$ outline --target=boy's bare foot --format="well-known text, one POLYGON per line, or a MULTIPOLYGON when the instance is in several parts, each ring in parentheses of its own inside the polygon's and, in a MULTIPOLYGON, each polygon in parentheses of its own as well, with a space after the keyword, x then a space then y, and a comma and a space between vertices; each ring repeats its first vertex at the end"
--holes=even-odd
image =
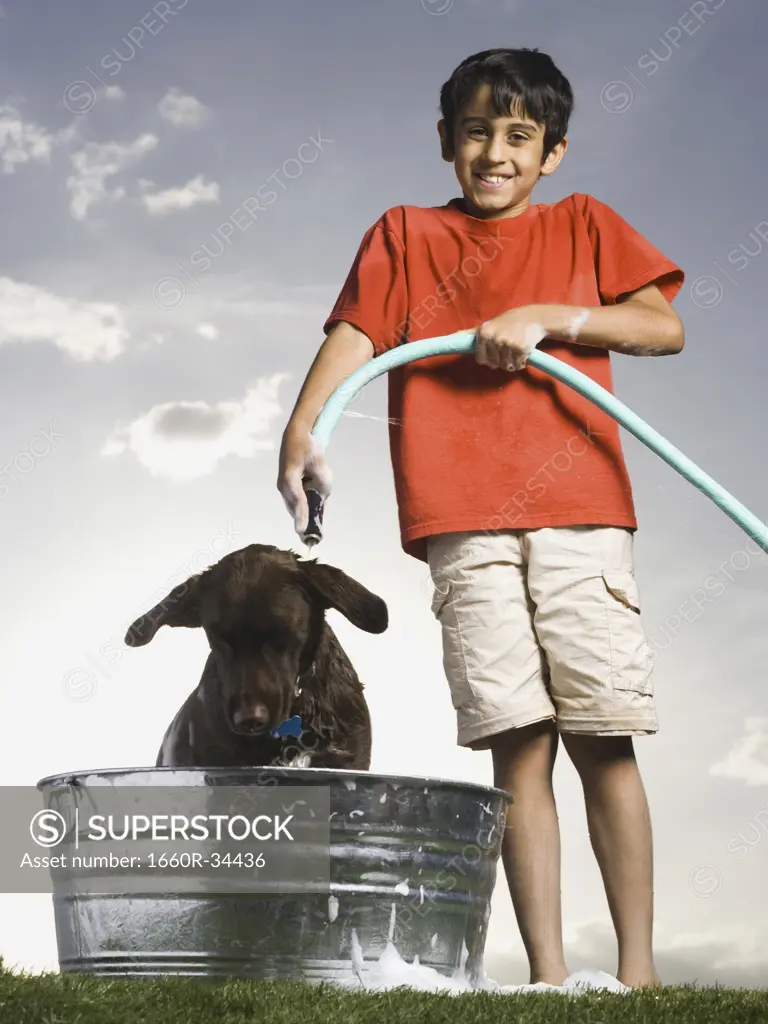
POLYGON ((567 968, 564 964, 561 966, 552 966, 545 968, 539 968, 531 967, 529 984, 544 983, 561 987, 569 975, 567 968))
POLYGON ((646 970, 642 970, 632 969, 624 971, 618 971, 617 980, 631 988, 641 988, 646 987, 655 988, 659 988, 663 987, 660 977, 654 967, 646 970))

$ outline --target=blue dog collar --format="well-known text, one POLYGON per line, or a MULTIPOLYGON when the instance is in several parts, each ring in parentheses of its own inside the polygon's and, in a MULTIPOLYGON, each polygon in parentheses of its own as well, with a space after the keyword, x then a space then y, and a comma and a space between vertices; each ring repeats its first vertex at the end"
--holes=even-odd
POLYGON ((299 715, 294 715, 271 732, 272 738, 278 738, 282 736, 293 736, 300 737, 302 732, 301 719, 299 715))

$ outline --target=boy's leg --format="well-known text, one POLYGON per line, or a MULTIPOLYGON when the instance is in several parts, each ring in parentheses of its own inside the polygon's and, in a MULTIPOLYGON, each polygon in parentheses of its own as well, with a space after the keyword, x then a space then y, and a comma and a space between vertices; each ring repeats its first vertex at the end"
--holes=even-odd
POLYGON ((507 732, 491 739, 494 770, 494 785, 513 794, 514 802, 510 807, 502 847, 502 860, 518 924, 530 965, 530 981, 561 985, 569 974, 564 957, 562 934, 560 844, 559 826, 552 784, 552 776, 559 739, 553 721, 548 720, 507 732))
POLYGON ((651 820, 645 792, 634 753, 632 738, 563 733, 563 743, 580 776, 584 790, 590 840, 603 877, 607 898, 618 941, 618 980, 629 986, 659 985, 660 980, 653 961, 653 857, 651 820))
POLYGON ((651 681, 652 661, 640 617, 640 597, 633 573, 633 534, 627 530, 603 527, 541 529, 529 532, 529 585, 536 604, 535 626, 550 665, 552 698, 557 708, 558 728, 583 785, 591 841, 601 871, 619 948, 618 979, 631 986, 659 984, 652 953, 653 898, 653 862, 650 814, 630 737, 657 732, 658 725, 651 681))
POLYGON ((447 534, 431 539, 428 545, 430 570, 435 588, 432 609, 442 627, 444 667, 458 721, 458 745, 492 751, 495 785, 512 793, 514 803, 510 806, 502 849, 502 859, 520 931, 529 958, 531 982, 563 983, 568 974, 563 955, 560 901, 560 838, 551 779, 557 748, 557 734, 553 724, 555 709, 546 690, 546 665, 532 625, 533 606, 525 582, 526 568, 517 531, 496 535, 447 534))

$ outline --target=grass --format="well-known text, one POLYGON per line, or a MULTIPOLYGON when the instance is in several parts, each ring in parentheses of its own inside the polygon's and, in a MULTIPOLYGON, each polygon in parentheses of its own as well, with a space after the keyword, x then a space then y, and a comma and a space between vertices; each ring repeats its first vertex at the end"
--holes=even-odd
POLYGON ((378 993, 348 992, 329 985, 313 986, 298 982, 259 982, 170 978, 160 979, 109 979, 52 973, 35 975, 8 970, 0 957, 0 1024, 327 1024, 498 1024, 714 1024, 764 1024, 768 1019, 768 990, 680 987, 668 987, 659 992, 639 991, 626 995, 595 992, 577 996, 553 994, 494 995, 490 993, 439 995, 402 990, 378 993))

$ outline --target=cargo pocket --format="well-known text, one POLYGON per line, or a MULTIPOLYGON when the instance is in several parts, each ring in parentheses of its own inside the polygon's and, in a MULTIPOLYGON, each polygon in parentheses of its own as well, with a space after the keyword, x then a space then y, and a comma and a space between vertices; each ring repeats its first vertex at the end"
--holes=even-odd
POLYGON ((431 608, 433 614, 440 623, 442 630, 443 664, 444 672, 449 686, 453 708, 457 710, 465 706, 475 698, 469 682, 465 644, 462 634, 460 619, 460 605, 461 587, 443 577, 433 578, 435 589, 432 599, 431 608))
POLYGON ((607 623, 610 647, 611 670, 610 681, 614 690, 631 691, 645 695, 652 695, 652 658, 641 618, 639 589, 632 573, 627 570, 604 569, 602 575, 605 591, 607 623))
POLYGON ((442 610, 446 602, 451 595, 452 588, 449 579, 438 571, 432 571, 431 575, 433 588, 433 592, 431 600, 431 610, 433 615, 440 620, 442 610))

